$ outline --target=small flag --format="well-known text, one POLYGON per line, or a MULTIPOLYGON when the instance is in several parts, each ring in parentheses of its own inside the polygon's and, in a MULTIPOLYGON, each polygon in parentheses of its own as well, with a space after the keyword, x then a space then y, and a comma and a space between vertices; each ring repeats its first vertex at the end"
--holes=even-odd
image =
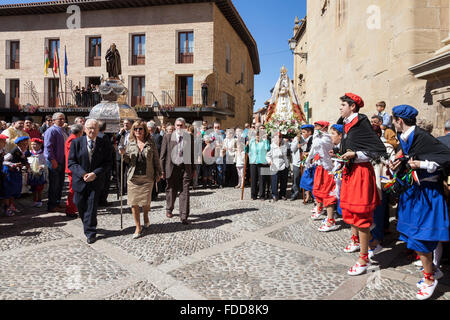
POLYGON ((59 63, 59 59, 58 55, 57 46, 55 46, 54 55, 54 57, 53 70, 56 75, 58 73, 59 63))
POLYGON ((45 48, 45 64, 44 68, 45 76, 47 76, 47 69, 48 69, 50 65, 49 56, 48 50, 49 49, 45 48))
POLYGON ((66 77, 68 74, 68 62, 67 57, 66 46, 65 49, 65 58, 64 73, 66 77))

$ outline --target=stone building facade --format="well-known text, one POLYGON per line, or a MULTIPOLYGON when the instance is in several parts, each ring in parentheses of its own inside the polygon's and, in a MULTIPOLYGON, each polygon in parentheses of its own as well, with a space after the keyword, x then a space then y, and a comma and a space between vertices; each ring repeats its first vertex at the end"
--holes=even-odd
POLYGON ((121 54, 122 76, 129 90, 127 98, 128 104, 139 107, 141 117, 165 121, 181 116, 190 121, 199 120, 220 121, 223 126, 241 126, 253 118, 254 75, 260 72, 259 57, 256 43, 230 0, 161 1, 151 0, 117 0, 105 1, 81 0, 66 0, 50 4, 6 5, 0 6, 0 52, 5 53, 6 59, 0 59, 0 110, 12 112, 17 105, 37 104, 46 111, 50 108, 78 104, 71 92, 76 86, 85 87, 90 83, 98 84, 101 74, 107 78, 105 53, 113 42, 121 54), (54 75, 48 68, 48 75, 44 76, 44 64, 45 48, 53 55, 55 45, 59 46, 60 74, 54 75), (80 10, 80 28, 72 29, 67 27, 73 22, 74 12, 70 12, 69 5, 77 5, 80 10), (68 77, 64 75, 65 49, 68 57, 68 77), (55 97, 55 86, 66 92, 55 97), (209 91, 202 91, 202 83, 207 83, 209 91), (15 64, 18 55, 20 62, 15 64))
POLYGON ((449 41, 449 0, 400 0, 396 1, 384 0, 373 1, 369 0, 319 0, 307 2, 307 18, 301 23, 297 19, 293 35, 297 40, 298 52, 305 50, 307 56, 294 55, 296 69, 294 78, 298 81, 298 77, 303 73, 304 84, 297 84, 296 89, 304 103, 308 103, 311 110, 312 121, 321 120, 336 121, 339 116, 339 97, 346 92, 353 92, 362 96, 367 104, 362 112, 370 116, 376 112, 375 104, 380 101, 386 101, 388 113, 395 105, 408 104, 415 106, 420 112, 420 117, 434 123, 434 136, 442 135, 445 120, 450 118, 450 111, 445 102, 449 98, 447 84, 448 59, 443 48, 449 41), (307 48, 300 49, 307 42, 307 48))

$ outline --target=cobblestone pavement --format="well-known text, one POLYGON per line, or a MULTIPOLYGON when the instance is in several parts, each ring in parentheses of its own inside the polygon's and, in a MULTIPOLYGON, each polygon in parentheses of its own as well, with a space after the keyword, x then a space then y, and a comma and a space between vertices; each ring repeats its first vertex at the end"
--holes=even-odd
MULTIPOLYGON (((324 234, 317 231, 320 223, 309 218, 312 205, 305 206, 301 201, 281 201, 277 202, 240 200, 241 191, 230 188, 219 190, 192 190, 190 225, 185 226, 180 223, 177 210, 173 219, 166 218, 164 195, 152 204, 150 216, 151 226, 141 239, 133 240, 134 224, 130 211, 124 199, 123 231, 120 227, 120 203, 114 194, 110 196, 110 207, 98 211, 98 241, 92 245, 87 244, 83 234, 81 220, 68 220, 64 214, 49 214, 43 209, 31 209, 31 199, 26 197, 17 204, 23 211, 14 217, 0 216, 0 299, 48 299, 155 300, 251 299, 298 300, 310 299, 347 300, 414 300, 416 292, 415 284, 421 277, 420 271, 406 254, 404 244, 396 241, 395 224, 391 225, 393 233, 383 243, 385 248, 377 257, 377 263, 372 266, 367 274, 357 277, 349 277, 346 272, 359 254, 347 254, 342 251, 350 239, 350 229, 339 219, 340 230, 324 234)), ((445 276, 440 281, 433 299, 450 300, 450 269, 444 265, 445 276)), ((245 191, 244 199, 250 199, 249 189, 245 191)))

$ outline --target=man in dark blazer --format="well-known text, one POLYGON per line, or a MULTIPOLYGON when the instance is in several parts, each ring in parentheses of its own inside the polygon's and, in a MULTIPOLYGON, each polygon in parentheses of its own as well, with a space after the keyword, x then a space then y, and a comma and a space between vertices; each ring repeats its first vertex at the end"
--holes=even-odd
POLYGON ((189 189, 192 178, 195 173, 194 164, 194 145, 193 136, 186 131, 186 121, 182 118, 178 118, 175 123, 176 130, 171 134, 166 134, 163 139, 160 156, 162 171, 163 169, 162 179, 166 179, 167 183, 166 192, 166 215, 169 219, 173 217, 174 204, 179 191, 179 206, 181 222, 188 225, 188 219, 190 211, 190 198, 189 189))
MULTIPOLYGON (((153 140, 154 141, 158 151, 159 155, 161 151, 161 147, 163 138, 159 132, 156 132, 157 126, 156 128, 156 123, 152 120, 147 123, 147 126, 150 134, 153 140)), ((158 193, 161 191, 165 190, 165 183, 161 179, 157 184, 156 181, 152 190, 152 201, 156 201, 158 197, 158 193)))
POLYGON ((68 167, 72 174, 72 184, 74 192, 74 202, 77 207, 84 226, 84 232, 87 238, 88 245, 96 242, 97 212, 97 208, 100 196, 105 186, 105 176, 112 166, 112 154, 111 145, 104 139, 98 138, 99 128, 97 120, 89 119, 85 125, 86 136, 78 138, 72 142, 70 149, 68 163, 68 167))

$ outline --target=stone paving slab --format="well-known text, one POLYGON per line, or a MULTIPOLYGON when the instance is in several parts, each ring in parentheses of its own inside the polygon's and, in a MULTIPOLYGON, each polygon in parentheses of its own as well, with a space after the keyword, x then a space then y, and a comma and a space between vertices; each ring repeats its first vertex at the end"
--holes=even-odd
POLYGON ((52 245, 36 250, 28 250, 17 255, 7 253, 0 255, 0 299, 61 299, 68 295, 81 292, 115 280, 129 276, 127 271, 118 266, 115 262, 86 245, 77 241, 61 245, 52 245))
POLYGON ((346 278, 344 266, 332 265, 320 259, 274 246, 258 241, 249 241, 239 246, 201 261, 168 273, 188 286, 200 292, 209 299, 231 299, 235 300, 250 299, 322 299, 333 293, 346 278), (314 282, 304 280, 315 278, 314 282))
MULTIPOLYGON (((401 281, 384 278, 375 272, 368 280, 368 285, 351 299, 354 300, 417 300, 416 297, 417 289, 415 285, 405 283, 401 281)), ((439 286, 438 286, 432 300, 450 300, 450 293, 444 293, 439 291, 439 286)))
POLYGON ((230 222, 226 220, 216 220, 212 221, 200 222, 185 226, 178 222, 153 224, 144 232, 144 236, 137 240, 131 239, 134 232, 134 227, 126 229, 122 232, 118 232, 104 231, 105 240, 119 247, 140 260, 145 261, 153 265, 158 265, 174 259, 190 255, 203 249, 235 239, 236 235, 217 229, 220 226, 230 222))
MULTIPOLYGON (((345 273, 358 254, 346 254, 342 251, 350 239, 350 228, 343 223, 339 231, 324 234, 317 231, 321 222, 309 220, 311 205, 304 206, 302 202, 280 201, 276 203, 250 200, 250 189, 246 188, 244 201, 240 200, 242 190, 226 189, 196 190, 191 193, 191 226, 180 224, 176 205, 173 220, 165 217, 165 197, 161 194, 158 201, 152 202, 150 217, 151 226, 143 238, 136 240, 130 239, 135 229, 133 218, 124 198, 124 229, 120 231, 120 202, 113 193, 109 196, 110 206, 98 212, 99 241, 90 247, 84 241, 81 220, 68 220, 64 214, 47 214, 44 209, 31 209, 30 197, 22 198, 17 205, 25 212, 15 217, 0 217, 0 299, 105 299, 110 300, 205 299, 340 299, 371 300, 415 300, 415 283, 421 276, 419 269, 413 265, 404 252, 403 244, 388 240, 385 251, 380 254, 381 279, 374 278, 377 272, 359 277, 350 277, 345 273)), ((443 266, 444 275, 433 299, 449 300, 450 267, 443 266)))
POLYGON ((297 215, 291 211, 285 209, 269 205, 264 202, 254 201, 239 201, 226 206, 226 211, 223 212, 235 213, 229 216, 233 223, 223 226, 226 230, 238 233, 243 231, 254 232, 271 226, 292 218, 297 215))
POLYGON ((60 215, 42 214, 31 214, 26 212, 12 218, 4 217, 0 217, 0 251, 7 251, 32 246, 38 244, 72 237, 71 235, 60 229, 69 222, 67 218, 60 215))
POLYGON ((320 251, 327 252, 332 254, 341 256, 344 255, 351 255, 357 257, 359 253, 349 254, 344 253, 343 250, 349 243, 351 236, 351 230, 349 226, 344 223, 342 219, 337 219, 336 222, 340 227, 338 230, 325 233, 317 231, 321 224, 321 221, 312 221, 309 217, 305 217, 305 219, 270 233, 267 236, 278 240, 300 245, 320 251))

